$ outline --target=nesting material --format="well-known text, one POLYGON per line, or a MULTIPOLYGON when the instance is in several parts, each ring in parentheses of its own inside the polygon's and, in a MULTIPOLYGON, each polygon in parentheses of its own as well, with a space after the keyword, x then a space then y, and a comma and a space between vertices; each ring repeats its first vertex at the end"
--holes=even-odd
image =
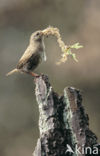
POLYGON ((61 58, 57 63, 58 65, 62 63, 63 61, 63 63, 66 62, 67 58, 68 55, 72 55, 72 56, 75 61, 79 61, 76 59, 76 55, 75 54, 71 52, 72 47, 73 48, 77 49, 82 48, 81 44, 80 46, 79 43, 77 43, 71 46, 67 46, 63 41, 60 34, 59 29, 51 26, 48 27, 42 31, 44 35, 44 36, 48 36, 51 35, 56 37, 57 39, 57 43, 58 41, 59 47, 60 47, 62 51, 61 58))

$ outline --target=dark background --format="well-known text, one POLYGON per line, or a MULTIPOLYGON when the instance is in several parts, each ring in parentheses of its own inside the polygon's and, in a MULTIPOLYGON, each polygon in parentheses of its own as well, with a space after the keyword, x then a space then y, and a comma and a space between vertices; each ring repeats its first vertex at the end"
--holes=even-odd
POLYGON ((32 77, 24 74, 15 74, 9 77, 6 77, 5 74, 15 67, 19 59, 23 53, 26 48, 28 44, 31 33, 39 29, 43 29, 50 25, 54 26, 59 28, 63 39, 67 44, 73 44, 79 41, 85 48, 76 51, 77 57, 79 61, 78 63, 74 62, 70 57, 65 64, 61 64, 60 66, 56 66, 56 62, 60 57, 61 51, 54 37, 50 37, 47 39, 45 39, 46 50, 47 56, 47 62, 42 63, 36 70, 37 73, 43 73, 49 75, 50 81, 55 90, 61 95, 65 86, 73 86, 80 89, 83 95, 83 104, 90 118, 90 128, 94 131, 100 140, 100 126, 99 122, 100 118, 100 103, 99 105, 100 97, 100 53, 100 0, 33 0, 0 0, 0 156, 31 156, 37 141, 39 135, 38 126, 38 107, 35 99, 34 90, 34 85, 32 77))

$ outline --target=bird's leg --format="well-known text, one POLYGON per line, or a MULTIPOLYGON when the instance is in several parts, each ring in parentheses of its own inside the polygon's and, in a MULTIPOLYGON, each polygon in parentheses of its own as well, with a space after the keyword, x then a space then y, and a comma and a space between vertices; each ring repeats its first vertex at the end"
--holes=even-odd
POLYGON ((38 77, 39 75, 33 72, 29 71, 22 70, 22 72, 29 74, 34 77, 38 77))
POLYGON ((33 72, 30 72, 28 73, 34 77, 38 77, 39 75, 33 72))

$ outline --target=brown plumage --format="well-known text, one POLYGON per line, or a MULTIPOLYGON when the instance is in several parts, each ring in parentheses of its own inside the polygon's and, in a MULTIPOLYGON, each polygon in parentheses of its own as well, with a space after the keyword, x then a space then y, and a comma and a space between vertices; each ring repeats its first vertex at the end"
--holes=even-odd
POLYGON ((34 73, 33 72, 37 66, 41 63, 42 60, 46 61, 45 48, 44 43, 44 39, 42 31, 40 30, 41 31, 37 31, 32 34, 30 38, 30 42, 29 45, 24 53, 20 59, 18 63, 16 68, 7 74, 7 76, 13 74, 15 72, 21 72, 31 74, 33 76, 38 76, 36 75, 38 74, 34 73))

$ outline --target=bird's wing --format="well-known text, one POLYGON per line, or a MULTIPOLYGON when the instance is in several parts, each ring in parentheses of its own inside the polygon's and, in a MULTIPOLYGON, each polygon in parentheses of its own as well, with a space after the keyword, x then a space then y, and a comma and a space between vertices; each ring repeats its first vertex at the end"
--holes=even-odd
POLYGON ((17 65, 17 69, 21 69, 23 66, 28 60, 32 55, 34 52, 30 47, 28 47, 20 59, 17 65))

